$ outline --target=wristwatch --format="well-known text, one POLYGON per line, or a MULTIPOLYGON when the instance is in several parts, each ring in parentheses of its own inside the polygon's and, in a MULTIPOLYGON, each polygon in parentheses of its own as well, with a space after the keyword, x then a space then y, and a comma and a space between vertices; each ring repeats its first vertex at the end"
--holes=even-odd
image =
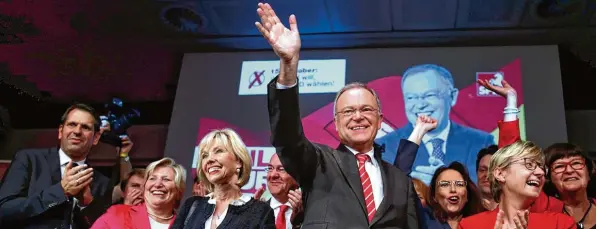
POLYGON ((128 155, 122 156, 124 155, 120 155, 120 158, 127 162, 130 160, 129 156, 128 155))

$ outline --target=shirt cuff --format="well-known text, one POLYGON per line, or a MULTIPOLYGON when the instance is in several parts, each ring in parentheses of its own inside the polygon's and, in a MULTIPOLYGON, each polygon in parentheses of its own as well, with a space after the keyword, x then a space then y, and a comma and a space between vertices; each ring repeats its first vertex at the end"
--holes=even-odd
POLYGON ((293 85, 289 86, 284 85, 277 82, 276 83, 276 88, 279 89, 288 89, 296 86, 297 85, 296 81, 293 85))

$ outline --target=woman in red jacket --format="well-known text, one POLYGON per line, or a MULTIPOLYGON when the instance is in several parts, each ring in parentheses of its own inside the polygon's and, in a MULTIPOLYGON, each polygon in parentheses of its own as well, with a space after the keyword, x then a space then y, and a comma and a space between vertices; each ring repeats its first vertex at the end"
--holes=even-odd
POLYGON ((185 190, 186 171, 183 166, 176 164, 174 160, 170 158, 164 158, 148 165, 146 169, 144 191, 144 203, 135 206, 131 206, 122 204, 110 207, 93 225, 90 229, 131 229, 135 228, 152 229, 168 229, 174 221, 176 215, 175 210, 178 206, 185 190))
MULTIPOLYGON (((509 145, 517 141, 521 140, 520 136, 517 104, 517 91, 509 85, 504 79, 502 82, 502 87, 490 84, 488 80, 478 80, 477 82, 486 88, 505 98, 507 102, 504 112, 504 119, 498 122, 499 134, 499 148, 509 145)), ((488 171, 487 169, 491 156, 496 151, 490 147, 481 150, 477 160, 477 173, 479 188, 481 191, 482 202, 487 210, 493 210, 498 205, 494 200, 490 198, 490 192, 486 186, 489 184, 481 179, 486 179, 488 171)), ((530 211, 540 213, 548 211, 557 212, 562 212, 562 208, 564 207, 564 203, 557 198, 547 195, 542 191, 531 205, 530 211)))
POLYGON ((532 203, 539 195, 545 179, 545 175, 544 158, 541 149, 532 142, 524 141, 518 141, 510 145, 504 147, 499 150, 492 156, 489 167, 489 180, 493 197, 495 201, 499 203, 497 208, 492 211, 488 211, 463 219, 460 223, 459 228, 464 229, 480 229, 489 228, 508 229, 512 228, 547 229, 572 229, 576 228, 574 221, 568 216, 562 213, 550 212, 541 213, 529 212, 532 203))

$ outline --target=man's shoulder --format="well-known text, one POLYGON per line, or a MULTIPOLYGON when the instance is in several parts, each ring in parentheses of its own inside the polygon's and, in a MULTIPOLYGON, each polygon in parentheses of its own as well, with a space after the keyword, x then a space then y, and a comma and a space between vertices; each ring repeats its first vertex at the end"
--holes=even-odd
POLYGON ((23 149, 16 152, 14 157, 16 161, 17 160, 23 158, 33 158, 46 157, 49 153, 53 152, 57 152, 57 148, 30 148, 28 149, 23 149))

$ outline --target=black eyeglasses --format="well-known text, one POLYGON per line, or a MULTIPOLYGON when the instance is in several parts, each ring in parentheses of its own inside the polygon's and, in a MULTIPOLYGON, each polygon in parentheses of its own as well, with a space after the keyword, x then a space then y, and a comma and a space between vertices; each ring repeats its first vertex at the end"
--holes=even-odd
POLYGON ((581 170, 585 168, 586 166, 586 164, 584 160, 579 159, 568 162, 562 163, 554 163, 552 167, 552 171, 555 173, 560 173, 564 172, 567 168, 569 165, 572 169, 577 170, 581 170))
POLYGON ((450 188, 452 185, 458 188, 466 188, 467 184, 467 182, 463 180, 449 180, 451 181, 445 180, 440 180, 442 181, 438 181, 437 184, 439 187, 440 188, 444 189, 445 188, 450 188))
POLYGON ((528 170, 533 171, 538 167, 544 171, 545 173, 546 169, 544 163, 540 163, 533 159, 529 158, 523 158, 521 159, 515 160, 509 163, 508 165, 515 164, 523 164, 528 170), (523 161, 523 163, 520 163, 520 161, 523 161))

